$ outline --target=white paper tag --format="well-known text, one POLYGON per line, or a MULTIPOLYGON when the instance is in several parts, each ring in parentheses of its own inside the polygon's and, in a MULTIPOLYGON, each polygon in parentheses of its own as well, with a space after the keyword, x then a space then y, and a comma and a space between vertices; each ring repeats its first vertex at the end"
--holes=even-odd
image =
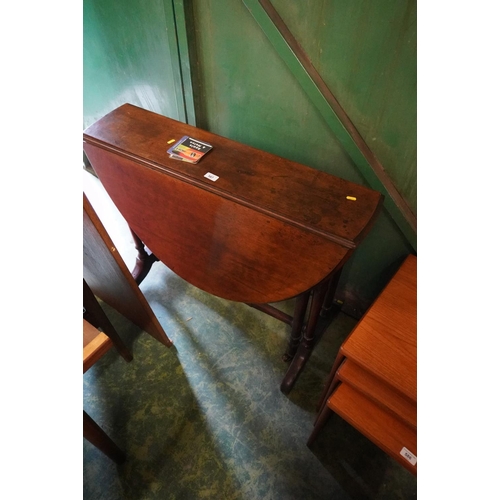
POLYGON ((400 453, 403 457, 413 465, 416 465, 417 461, 417 456, 415 455, 411 452, 405 447, 404 446, 400 452, 400 453))
POLYGON ((219 176, 213 174, 209 172, 208 172, 203 176, 208 179, 214 181, 218 180, 219 176))

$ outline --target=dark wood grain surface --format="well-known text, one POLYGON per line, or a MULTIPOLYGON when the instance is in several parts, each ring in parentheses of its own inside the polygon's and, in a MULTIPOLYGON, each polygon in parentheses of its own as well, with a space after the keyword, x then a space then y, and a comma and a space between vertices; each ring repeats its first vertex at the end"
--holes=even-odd
POLYGON ((212 294, 231 300, 254 303, 275 302, 293 297, 315 285, 335 269, 349 250, 318 235, 290 225, 193 185, 151 169, 145 168, 132 161, 87 144, 86 151, 107 191, 131 228, 157 257, 177 274, 192 284, 212 294))
POLYGON ((103 185, 131 228, 156 256, 181 277, 205 291, 230 300, 254 303, 278 302, 295 296, 313 287, 340 267, 371 226, 381 206, 382 196, 374 191, 327 174, 130 105, 123 105, 87 129, 84 134, 84 149, 103 185), (185 134, 213 145, 213 149, 196 165, 170 159, 167 151, 170 139, 179 140, 185 134), (203 176, 209 171, 220 178, 214 182, 203 176))
MULTIPOLYGON (((258 210, 336 241, 352 249, 365 235, 382 202, 382 195, 375 191, 328 174, 151 112, 126 103, 107 115, 84 131, 85 142, 130 158, 135 161, 178 177, 258 210), (213 148, 196 166, 170 159, 167 150, 171 139, 179 140, 184 134, 212 144, 213 148), (220 177, 215 183, 203 177, 208 171, 220 177), (346 196, 354 197, 357 201, 349 200, 346 196)), ((92 166, 96 166, 89 155, 92 166)))

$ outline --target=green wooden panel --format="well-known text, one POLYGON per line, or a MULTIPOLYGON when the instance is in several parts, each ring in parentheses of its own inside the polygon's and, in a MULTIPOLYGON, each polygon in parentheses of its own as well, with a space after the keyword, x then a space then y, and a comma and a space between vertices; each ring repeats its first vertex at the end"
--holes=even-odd
POLYGON ((196 53, 190 54, 191 47, 190 38, 192 38, 192 26, 189 21, 192 17, 192 13, 190 9, 190 2, 187 0, 173 0, 174 18, 176 34, 176 44, 179 60, 180 73, 182 80, 182 99, 184 99, 186 116, 184 121, 196 127, 196 120, 192 81, 191 63, 196 60, 196 53))
POLYGON ((415 213, 417 209, 416 174, 417 119, 416 58, 417 43, 416 26, 416 0, 316 0, 312 2, 281 0, 271 1, 330 89, 339 101, 402 195, 415 213))
POLYGON ((301 87, 286 67, 241 1, 237 0, 199 0, 194 3, 199 75, 199 87, 197 91, 203 98, 197 116, 199 125, 221 135, 343 177, 363 185, 362 176, 352 167, 352 163, 315 108, 310 103, 301 87))
MULTIPOLYGON (((193 5, 193 21, 196 35, 197 73, 195 93, 197 97, 197 125, 213 132, 364 185, 364 180, 314 105, 307 96, 242 2, 238 0, 194 0, 193 5)), ((373 299, 385 282, 394 263, 413 250, 388 215, 383 212, 370 235, 357 250, 340 283, 347 297, 355 296, 362 305, 373 299)))
POLYGON ((170 0, 83 0, 83 107, 84 129, 108 112, 122 104, 128 102, 170 117, 183 120, 185 115, 179 76, 178 62, 171 58, 177 54, 177 48, 171 46, 175 36, 172 4, 170 0))
POLYGON ((351 129, 352 123, 349 118, 339 106, 334 97, 310 62, 307 56, 279 15, 269 0, 242 0, 272 44, 275 50, 280 56, 324 119, 365 180, 372 188, 380 191, 385 197, 384 206, 413 247, 416 248, 416 219, 409 211, 406 203, 399 193, 395 191, 394 185, 378 161, 372 158, 373 154, 357 131, 351 129))

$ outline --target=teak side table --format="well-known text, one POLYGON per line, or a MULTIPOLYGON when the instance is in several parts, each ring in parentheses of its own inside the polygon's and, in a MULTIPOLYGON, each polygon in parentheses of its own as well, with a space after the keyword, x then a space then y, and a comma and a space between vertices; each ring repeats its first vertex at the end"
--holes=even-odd
POLYGON ((308 443, 312 444, 332 413, 335 412, 415 475, 417 471, 417 323, 417 257, 409 255, 389 283, 342 345, 334 363, 320 402, 320 411, 308 443))

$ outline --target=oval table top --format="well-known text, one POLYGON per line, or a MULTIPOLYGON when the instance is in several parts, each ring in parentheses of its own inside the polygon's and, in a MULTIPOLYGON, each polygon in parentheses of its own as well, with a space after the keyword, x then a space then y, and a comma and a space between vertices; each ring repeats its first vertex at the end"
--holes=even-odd
POLYGON ((276 302, 294 297, 318 284, 341 266, 368 231, 381 207, 383 196, 375 191, 134 106, 126 104, 108 114, 84 132, 84 150, 107 192, 131 228, 155 255, 173 271, 188 282, 214 295, 231 300, 249 303, 276 302), (167 149, 172 138, 176 141, 185 135, 210 143, 214 148, 196 164, 170 159, 167 149), (215 182, 205 177, 207 171, 218 177, 215 182))

